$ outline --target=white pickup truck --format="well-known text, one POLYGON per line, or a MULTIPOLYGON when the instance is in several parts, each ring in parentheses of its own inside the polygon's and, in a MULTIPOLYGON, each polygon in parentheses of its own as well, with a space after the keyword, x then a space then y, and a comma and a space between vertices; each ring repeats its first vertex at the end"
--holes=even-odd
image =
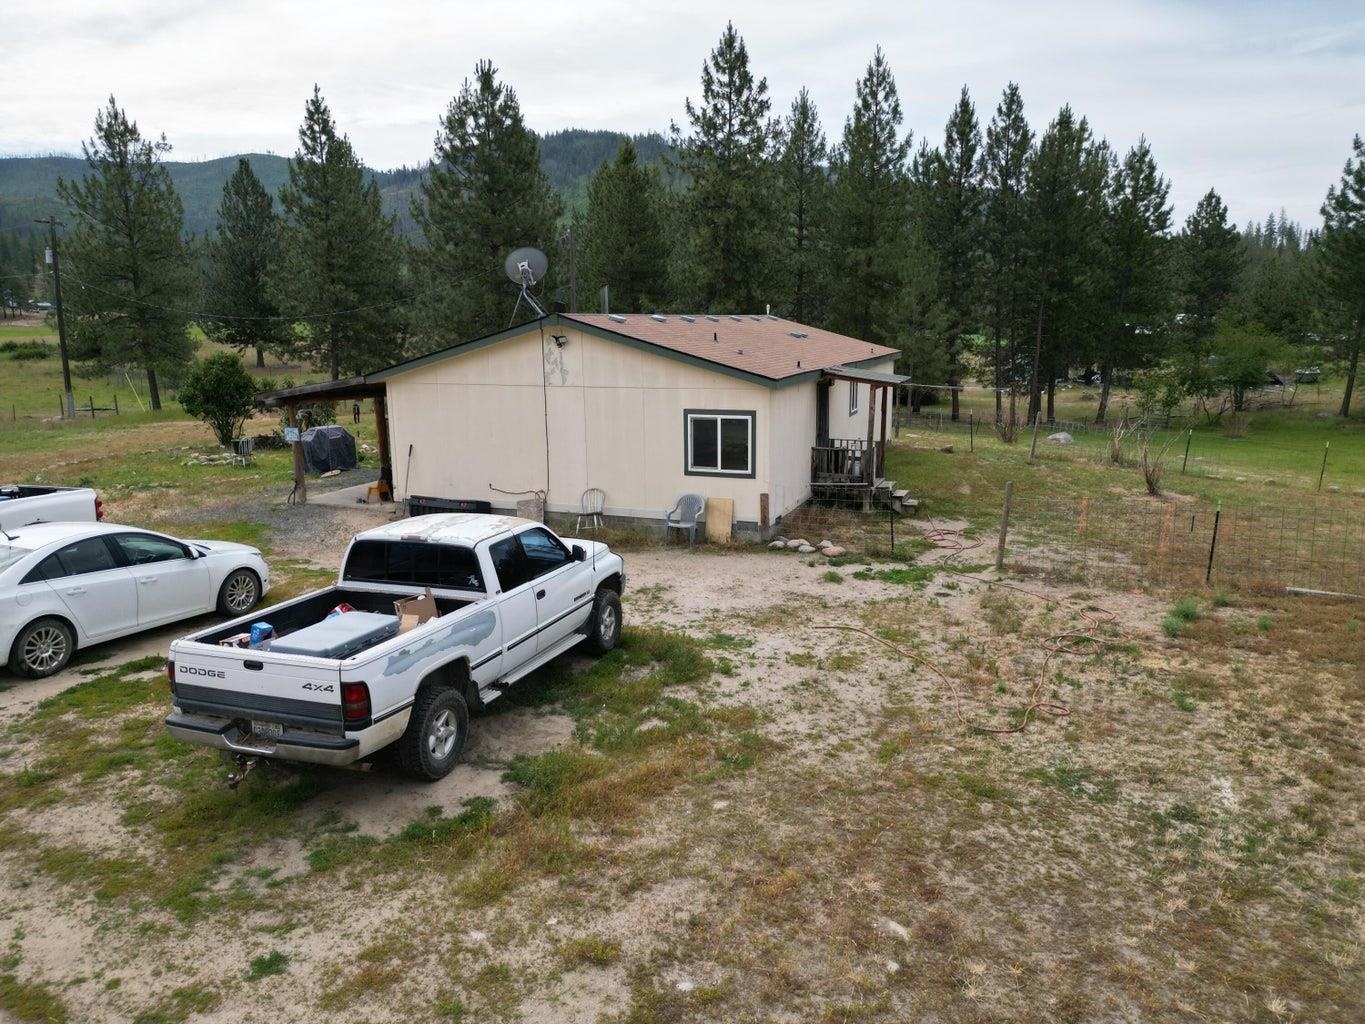
POLYGON ((0 486, 0 530, 15 531, 35 523, 100 521, 103 517, 103 503, 94 490, 87 487, 67 487, 7 484, 0 486))
POLYGON ((465 742, 469 710, 482 707, 523 676, 583 641, 598 655, 616 646, 622 625, 620 598, 625 579, 623 561, 600 542, 563 540, 540 523, 497 514, 436 514, 401 520, 357 535, 348 547, 337 584, 173 642, 168 665, 173 707, 165 722, 172 737, 217 748, 238 762, 238 779, 259 757, 344 766, 395 744, 398 764, 417 779, 436 780, 451 772, 465 742), (424 594, 430 587, 438 615, 399 633, 394 601, 424 594), (263 620, 271 625, 272 637, 252 648, 226 644, 263 620))

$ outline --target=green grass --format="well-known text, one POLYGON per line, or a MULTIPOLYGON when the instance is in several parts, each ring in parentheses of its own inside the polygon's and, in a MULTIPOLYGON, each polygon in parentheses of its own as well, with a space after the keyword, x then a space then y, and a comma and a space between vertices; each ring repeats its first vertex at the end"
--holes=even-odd
POLYGON ((559 949, 559 957, 566 967, 573 968, 588 966, 604 967, 612 964, 619 958, 621 951, 621 943, 616 940, 610 940, 595 936, 586 936, 564 942, 559 949))
POLYGON ((247 981, 254 982, 273 976, 284 974, 287 970, 290 958, 288 954, 278 950, 274 950, 269 953, 253 958, 246 976, 247 981))

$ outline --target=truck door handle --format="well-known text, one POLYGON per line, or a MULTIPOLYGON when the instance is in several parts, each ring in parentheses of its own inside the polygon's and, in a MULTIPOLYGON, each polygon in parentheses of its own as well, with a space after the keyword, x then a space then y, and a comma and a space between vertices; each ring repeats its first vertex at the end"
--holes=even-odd
POLYGON ((139 584, 144 586, 153 584, 157 581, 157 577, 144 577, 139 579, 139 584))
POLYGON ((65 593, 70 596, 78 596, 87 593, 86 588, 82 587, 67 589, 65 593))
POLYGON ((243 664, 244 669, 259 671, 263 669, 263 663, 255 660, 246 660, 243 664))
POLYGON ((545 588, 537 591, 535 595, 537 600, 542 599, 546 596, 546 592, 545 588))

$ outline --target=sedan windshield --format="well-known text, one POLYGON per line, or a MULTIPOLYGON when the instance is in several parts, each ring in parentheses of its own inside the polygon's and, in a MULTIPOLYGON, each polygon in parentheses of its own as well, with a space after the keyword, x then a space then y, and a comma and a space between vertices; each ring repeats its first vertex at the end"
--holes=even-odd
POLYGON ((0 546, 0 571, 4 570, 28 555, 32 553, 32 549, 23 548, 10 545, 0 546))

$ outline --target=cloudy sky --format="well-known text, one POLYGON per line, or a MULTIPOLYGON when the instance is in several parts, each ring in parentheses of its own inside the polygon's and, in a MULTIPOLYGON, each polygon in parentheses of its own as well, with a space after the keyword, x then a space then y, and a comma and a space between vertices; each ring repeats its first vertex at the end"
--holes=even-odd
POLYGON ((477 59, 489 56, 519 93, 528 124, 541 132, 569 126, 660 131, 682 116, 683 97, 697 94, 701 62, 730 17, 747 42, 755 71, 767 77, 776 110, 784 109, 800 85, 809 87, 833 139, 853 101, 854 84, 877 43, 887 51, 914 136, 937 139, 960 86, 967 84, 985 121, 1008 79, 1020 82, 1030 120, 1040 126, 1066 101, 1088 116, 1096 131, 1123 149, 1145 132, 1172 187, 1177 216, 1183 217, 1208 187, 1217 187, 1239 223, 1283 207, 1293 218, 1314 223, 1325 188, 1339 173, 1354 133, 1365 132, 1365 4, 1346 0, 1279 2, 1200 0, 1047 0, 941 3, 850 0, 577 2, 540 4, 412 0, 360 3, 349 0, 70 0, 7 6, 0 96, 0 154, 74 152, 111 91, 146 132, 165 132, 181 160, 259 150, 291 154, 304 100, 316 81, 364 160, 377 168, 417 163, 429 157, 438 117, 477 59))

